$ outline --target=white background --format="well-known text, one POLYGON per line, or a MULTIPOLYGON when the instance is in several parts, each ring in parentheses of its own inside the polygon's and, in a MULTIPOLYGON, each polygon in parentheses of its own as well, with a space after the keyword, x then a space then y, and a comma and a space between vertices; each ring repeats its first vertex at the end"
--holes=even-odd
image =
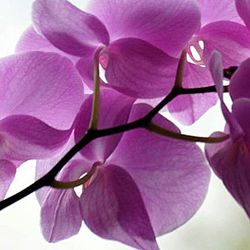
MULTIPOLYGON (((250 232, 249 221, 243 211, 230 196, 216 177, 213 177, 211 183, 208 195, 202 207, 196 215, 187 223, 177 230, 157 239, 162 250, 234 250, 250 250, 250 232)), ((67 240, 54 244, 47 243, 40 232, 39 219, 39 207, 34 195, 32 195, 0 212, 0 250, 25 250, 30 249, 45 250, 49 249, 58 250, 76 250, 80 249, 93 250, 129 250, 130 248, 118 243, 101 239, 93 234, 83 225, 79 234, 67 240)), ((0 0, 0 58, 13 53, 15 45, 21 33, 31 22, 30 16, 32 0, 0 0)), ((221 116, 218 106, 214 108, 192 128, 184 128, 185 132, 193 134, 208 135, 213 131, 223 128, 224 122, 221 116)), ((30 162, 19 169, 16 179, 15 185, 12 186, 8 195, 31 183, 34 177, 34 162, 30 162)), ((82 7, 87 2, 83 0, 76 0, 72 1, 82 7)))

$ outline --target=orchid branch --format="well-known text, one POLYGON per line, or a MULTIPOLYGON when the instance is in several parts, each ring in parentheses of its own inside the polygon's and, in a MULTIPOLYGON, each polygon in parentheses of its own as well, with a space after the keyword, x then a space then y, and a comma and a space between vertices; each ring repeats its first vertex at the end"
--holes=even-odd
POLYGON ((59 189, 69 189, 82 185, 86 184, 91 178, 94 173, 95 173, 97 166, 99 163, 100 162, 96 162, 88 173, 81 178, 74 181, 65 182, 54 180, 51 184, 50 186, 59 189))
MULTIPOLYGON (((99 63, 99 55, 101 48, 100 48, 95 52, 94 65, 94 79, 95 87, 91 118, 90 127, 84 137, 66 153, 56 165, 45 175, 26 188, 10 197, 0 202, 0 210, 5 208, 27 196, 32 193, 45 186, 57 187, 58 188, 63 188, 63 186, 73 186, 88 181, 92 174, 92 170, 85 176, 83 178, 70 183, 60 183, 54 179, 61 170, 79 151, 92 141, 99 138, 125 132, 139 128, 145 128, 165 136, 173 137, 177 139, 186 139, 193 140, 198 139, 195 141, 209 142, 201 137, 196 137, 185 135, 181 138, 179 134, 165 130, 151 122, 154 117, 158 114, 160 110, 175 98, 180 95, 195 94, 202 94, 214 92, 217 92, 215 86, 202 87, 198 88, 191 88, 189 89, 181 87, 183 73, 186 57, 186 53, 184 50, 180 58, 177 70, 176 78, 174 87, 168 95, 154 108, 146 115, 142 118, 126 124, 106 129, 97 129, 98 123, 99 100, 100 90, 99 63)), ((224 92, 228 92, 228 86, 224 86, 224 92)), ((220 142, 228 138, 222 138, 222 140, 217 138, 218 142, 220 142)))
POLYGON ((193 142, 212 143, 219 143, 224 141, 228 139, 229 137, 229 135, 227 135, 219 137, 205 137, 189 135, 183 134, 168 130, 157 125, 151 122, 148 126, 147 129, 151 131, 160 135, 176 139, 193 142))
POLYGON ((184 71, 186 61, 186 57, 187 51, 186 49, 182 51, 179 61, 176 75, 174 86, 177 88, 182 88, 183 79, 184 71))
MULTIPOLYGON (((215 86, 207 86, 209 87, 193 88, 189 89, 181 88, 173 88, 171 92, 154 108, 146 115, 142 118, 132 122, 122 125, 110 128, 104 129, 89 129, 83 138, 65 154, 59 162, 45 175, 26 188, 10 197, 0 202, 0 210, 1 210, 9 206, 27 196, 45 186, 51 186, 54 181, 56 176, 67 163, 84 147, 92 141, 99 138, 112 135, 129 131, 134 129, 141 128, 147 128, 153 118, 164 106, 170 102, 179 95, 190 94, 202 94, 207 93, 216 92, 215 86)), ((225 86, 223 91, 228 92, 228 88, 229 87, 225 86)))
POLYGON ((99 48, 96 52, 95 54, 94 61, 93 78, 94 76, 94 91, 92 109, 90 123, 89 128, 92 129, 97 129, 98 127, 99 106, 100 88, 100 81, 99 62, 99 56, 100 50, 103 48, 99 48))

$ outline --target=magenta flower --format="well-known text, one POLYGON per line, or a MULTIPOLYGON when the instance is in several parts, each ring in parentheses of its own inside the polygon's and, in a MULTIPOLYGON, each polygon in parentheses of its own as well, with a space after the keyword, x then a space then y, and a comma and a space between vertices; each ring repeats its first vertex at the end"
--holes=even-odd
MULTIPOLYGON (((192 38, 189 43, 189 47, 188 54, 194 62, 192 63, 187 63, 183 86, 188 88, 193 87, 199 87, 214 85, 208 67, 208 62, 213 50, 219 51, 222 55, 223 67, 238 66, 241 62, 249 57, 250 53, 250 34, 246 27, 243 24, 237 12, 234 1, 230 0, 216 1, 218 0, 198 0, 201 13, 201 27, 192 38), (190 49, 192 46, 199 55, 200 59, 196 59, 190 49), (204 50, 200 44, 201 40, 204 45, 204 50)), ((204 95, 200 94, 199 95, 185 96, 178 97, 168 105, 169 110, 173 115, 176 118, 182 122, 182 123, 190 125, 201 117, 211 106, 215 104, 217 100, 217 96, 213 94, 204 95)), ((245 2, 240 0, 237 2, 245 2)))
MULTIPOLYGON (((244 209, 250 218, 250 156, 249 152, 250 148, 250 136, 249 123, 250 97, 249 86, 248 86, 250 74, 250 59, 248 59, 242 63, 230 82, 230 94, 233 101, 232 109, 232 113, 230 113, 223 101, 222 96, 222 65, 220 56, 218 54, 214 54, 211 60, 211 71, 216 84, 221 102, 222 109, 227 125, 225 129, 225 133, 230 133, 230 138, 226 141, 222 143, 214 145, 208 144, 206 146, 206 154, 210 164, 219 178, 221 178, 224 184, 231 194, 244 209)), ((216 132, 212 135, 221 135, 221 132, 216 132)))
POLYGON ((18 46, 18 50, 50 50, 52 44, 56 48, 78 59, 76 65, 86 84, 92 88, 93 84, 92 74, 93 56, 97 48, 103 47, 99 59, 101 65, 105 68, 106 78, 111 86, 125 94, 135 97, 149 98, 163 96, 167 94, 172 87, 178 60, 172 56, 178 57, 190 38, 199 27, 200 16, 197 4, 194 0, 153 0, 143 1, 139 0, 121 1, 110 0, 100 1, 91 0, 86 12, 81 11, 65 0, 36 0, 33 6, 33 21, 36 31, 44 37, 43 39, 31 30, 27 31, 18 46), (34 39, 39 44, 34 46, 34 39))
POLYGON ((80 77, 69 60, 53 53, 35 52, 29 52, 27 53, 14 55, 0 60, 0 97, 1 101, 0 112, 0 180, 0 199, 3 199, 14 177, 16 169, 22 162, 31 159, 41 159, 50 157, 64 145, 68 140, 72 130, 72 124, 83 100, 83 88, 80 77))
MULTIPOLYGON (((103 238, 116 240, 138 249, 158 249, 155 237, 171 231, 183 224, 197 211, 203 201, 207 191, 210 173, 202 153, 198 146, 193 143, 163 137, 143 129, 138 129, 121 135, 98 139, 82 150, 63 170, 57 178, 62 181, 71 181, 77 179, 88 171, 92 171, 91 177, 82 188, 82 193, 79 198, 73 189, 59 190, 48 188, 40 190, 37 194, 41 207, 41 222, 43 234, 48 241, 54 242, 71 236, 79 231, 82 221, 95 233, 103 238)), ((100 128, 111 127, 140 118, 152 108, 145 104, 139 104, 133 105, 134 100, 111 89, 102 89, 100 102, 102 103, 100 113, 100 128)), ((84 103, 76 121, 75 138, 76 142, 85 132, 90 119, 89 110, 92 100, 92 95, 84 103)), ((45 161, 39 161, 37 167, 37 177, 43 176, 60 157, 60 154, 53 159, 45 161)), ((159 114, 154 120, 157 124, 174 131, 180 131, 177 127, 159 114)))

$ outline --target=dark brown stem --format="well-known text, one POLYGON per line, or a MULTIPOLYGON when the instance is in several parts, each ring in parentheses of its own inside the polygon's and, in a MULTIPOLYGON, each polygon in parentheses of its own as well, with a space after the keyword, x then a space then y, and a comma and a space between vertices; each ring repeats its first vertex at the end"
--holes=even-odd
MULTIPOLYGON (((104 137, 120 133, 139 128, 147 128, 154 116, 166 105, 179 95, 194 94, 202 94, 207 93, 216 92, 215 86, 210 86, 208 87, 194 88, 190 89, 180 88, 173 88, 171 92, 154 108, 146 115, 144 117, 133 122, 111 128, 94 130, 92 129, 88 130, 84 137, 64 155, 60 161, 45 175, 26 188, 10 197, 0 202, 0 210, 1 210, 9 206, 27 196, 41 188, 45 186, 51 186, 56 176, 67 163, 84 147, 89 143, 97 138, 104 137)), ((228 92, 228 88, 229 87, 225 86, 223 91, 228 92)))

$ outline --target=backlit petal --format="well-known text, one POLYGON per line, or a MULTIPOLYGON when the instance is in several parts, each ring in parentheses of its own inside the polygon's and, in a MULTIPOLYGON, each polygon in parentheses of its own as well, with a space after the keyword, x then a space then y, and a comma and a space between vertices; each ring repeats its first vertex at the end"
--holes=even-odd
POLYGON ((25 160, 43 158, 51 156, 56 151, 66 143, 70 135, 71 130, 57 130, 49 126, 45 123, 31 116, 21 115, 13 115, 15 116, 10 116, 0 121, 0 157, 15 160, 25 160))
MULTIPOLYGON (((208 187, 210 172, 202 153, 198 146, 191 142, 186 142, 161 136, 143 129, 138 129, 124 134, 115 151, 108 160, 108 163, 118 165, 126 170, 134 180, 138 187, 142 195, 143 200, 149 215, 150 220, 156 235, 161 235, 171 231, 184 223, 193 216, 204 200, 208 187)), ((149 111, 149 106, 141 104, 134 106, 129 120, 137 119, 149 111)), ((178 132, 178 128, 168 120, 159 115, 153 120, 157 124, 170 130, 178 132)))
MULTIPOLYGON (((101 91, 99 104, 100 108, 99 112, 98 129, 110 128, 119 125, 126 124, 134 99, 124 95, 112 89, 102 88, 101 91)), ((107 137, 99 138, 89 144, 81 150, 81 154, 87 159, 94 161, 99 161, 103 162, 113 151, 119 141, 121 137, 121 134, 111 136, 107 137)), ((91 111, 93 95, 91 95, 84 103, 80 111, 76 120, 75 127, 75 140, 78 141, 82 138, 88 129, 91 115, 91 111)))
POLYGON ((207 25, 202 28, 198 35, 201 40, 203 40, 205 45, 203 55, 203 60, 207 63, 214 49, 221 53, 223 62, 223 66, 226 68, 232 66, 237 66, 244 60, 249 57, 250 51, 250 32, 245 26, 238 23, 227 21, 218 21, 220 22, 215 22, 207 25))
POLYGON ((229 87, 231 99, 235 100, 239 98, 250 98, 250 90, 249 86, 250 86, 249 82, 250 74, 250 59, 248 59, 243 62, 242 62, 240 66, 233 76, 230 82, 230 87, 229 87))
POLYGON ((2 160, 4 159, 0 160, 0 200, 4 199, 5 196, 9 188, 9 187, 13 180, 16 172, 16 166, 11 162, 7 160, 2 160))
POLYGON ((106 26, 110 34, 112 41, 122 38, 129 37, 138 38, 144 40, 161 49, 172 56, 177 56, 186 45, 188 41, 196 30, 199 28, 200 22, 200 13, 196 1, 190 0, 149 0, 145 1, 137 0, 91 0, 87 11, 97 16, 106 26))
POLYGON ((125 39, 121 39, 114 42, 102 52, 101 56, 107 57, 106 78, 109 84, 121 92, 127 95, 138 98, 152 98, 167 95, 173 86, 178 60, 167 55, 161 50, 142 40, 133 38, 127 38, 125 39))
POLYGON ((20 114, 33 116, 58 129, 68 129, 70 128, 83 101, 83 87, 81 79, 70 60, 55 53, 33 52, 28 52, 11 56, 0 60, 0 98, 1 102, 0 109, 0 120, 10 115, 20 114))
POLYGON ((109 35, 104 25, 94 16, 84 12, 78 9, 66 0, 36 0, 33 5, 33 21, 36 29, 52 43, 56 47, 70 54, 77 56, 85 56, 92 52, 97 47, 102 44, 108 45, 109 39, 109 35))
POLYGON ((247 26, 249 30, 250 28, 250 1, 248 0, 235 0, 236 7, 238 12, 240 16, 243 20, 247 26))
MULTIPOLYGON (((173 116, 175 118, 179 121, 186 125, 190 125, 197 121, 205 112, 215 104, 218 98, 216 94, 212 93, 205 93, 207 94, 185 95, 179 96, 169 103, 167 107, 170 112, 173 116)), ((204 67, 190 63, 186 63, 185 68, 186 73, 184 76, 183 87, 190 88, 206 87, 207 86, 213 85, 213 81, 210 73, 207 67, 204 67)))
POLYGON ((201 14, 201 21, 202 25, 205 25, 212 22, 221 21, 223 20, 228 21, 233 21, 241 23, 242 21, 239 16, 236 9, 235 2, 236 1, 230 0, 220 0, 222 1, 214 0, 198 0, 200 8, 201 14))
POLYGON ((136 184, 130 175, 123 169, 117 166, 109 165, 101 169, 99 169, 97 175, 92 183, 83 193, 81 197, 81 207, 84 221, 93 232, 102 237, 107 239, 116 240, 136 248, 144 250, 157 250, 159 249, 157 245, 152 227, 139 190, 138 189, 136 184))

